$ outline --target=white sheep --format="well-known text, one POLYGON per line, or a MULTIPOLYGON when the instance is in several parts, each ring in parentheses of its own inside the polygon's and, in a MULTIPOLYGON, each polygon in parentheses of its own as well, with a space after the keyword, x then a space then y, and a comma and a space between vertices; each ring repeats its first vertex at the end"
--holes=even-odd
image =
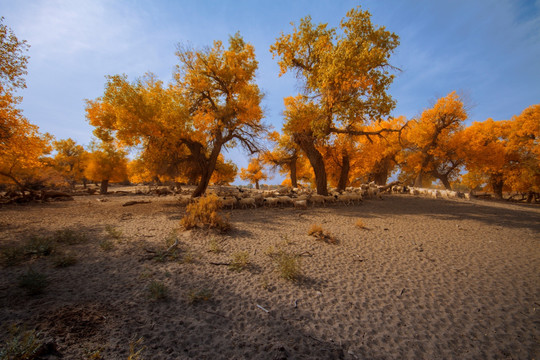
POLYGON ((256 208, 256 203, 254 198, 249 198, 243 198, 237 201, 240 208, 245 209, 249 207, 256 208))
POLYGON ((266 197, 268 198, 264 198, 264 204, 265 204, 269 207, 275 207, 279 205, 279 203, 278 198, 270 197, 266 197))
POLYGON ((308 207, 307 200, 295 200, 294 203, 294 207, 296 208, 303 209, 307 209, 308 207))
POLYGON ((309 200, 313 205, 318 204, 322 204, 324 207, 325 201, 325 200, 324 196, 316 194, 314 194, 310 196, 309 200))
POLYGON ((226 208, 230 207, 232 210, 238 204, 238 200, 235 198, 224 198, 226 197, 222 198, 220 202, 222 208, 226 208))

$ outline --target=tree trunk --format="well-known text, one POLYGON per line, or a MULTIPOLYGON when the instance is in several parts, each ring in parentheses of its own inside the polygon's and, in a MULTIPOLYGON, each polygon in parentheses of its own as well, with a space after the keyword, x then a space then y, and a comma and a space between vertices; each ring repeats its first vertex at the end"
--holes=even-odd
POLYGON ((423 173, 424 172, 420 171, 416 178, 414 183, 414 187, 422 188, 423 177, 423 173))
POLYGON ((327 179, 325 167, 324 159, 322 155, 316 148, 314 144, 315 139, 309 134, 305 134, 296 133, 293 137, 294 140, 305 153, 314 171, 315 175, 315 179, 317 191, 317 194, 325 196, 328 195, 327 186, 327 179))
POLYGON ((104 195, 105 194, 107 194, 108 190, 108 185, 109 181, 107 178, 105 181, 105 179, 101 181, 100 189, 100 193, 104 195))
POLYGON ((504 184, 502 175, 498 174, 496 175, 492 175, 490 179, 490 184, 494 193, 496 198, 501 199, 503 198, 503 186, 504 184))
POLYGON ((438 177, 441 182, 442 182, 445 187, 446 190, 451 190, 451 185, 448 179, 448 176, 446 175, 441 175, 438 177))
POLYGON ((296 159, 293 159, 289 164, 290 175, 291 185, 293 188, 297 188, 298 187, 297 180, 297 174, 296 159))
POLYGON ((258 191, 260 188, 258 179, 256 182, 255 180, 255 187, 258 191))
POLYGON ((343 153, 341 170, 340 173, 337 190, 341 192, 345 190, 348 184, 349 179, 350 163, 350 159, 348 154, 344 151, 343 153))
POLYGON ((200 161, 199 166, 201 171, 201 175, 200 180, 192 196, 194 198, 202 196, 205 192, 207 188, 212 175, 215 169, 218 157, 220 153, 221 145, 215 145, 215 146, 207 160, 204 156, 200 161))

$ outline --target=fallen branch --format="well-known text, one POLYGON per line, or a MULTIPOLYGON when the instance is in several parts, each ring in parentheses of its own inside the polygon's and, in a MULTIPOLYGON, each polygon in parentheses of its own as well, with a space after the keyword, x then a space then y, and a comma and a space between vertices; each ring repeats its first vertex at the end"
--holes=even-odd
POLYGON ((129 201, 125 203, 121 206, 127 207, 125 206, 130 206, 138 204, 147 204, 152 202, 150 201, 129 201))
POLYGON ((230 266, 231 264, 232 263, 228 263, 214 262, 210 262, 211 265, 221 266, 219 265, 230 266))

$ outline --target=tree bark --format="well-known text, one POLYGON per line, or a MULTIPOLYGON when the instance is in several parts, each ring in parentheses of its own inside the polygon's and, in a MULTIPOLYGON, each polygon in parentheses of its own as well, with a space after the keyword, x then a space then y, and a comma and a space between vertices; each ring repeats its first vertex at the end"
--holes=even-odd
POLYGON ((423 173, 421 170, 415 179, 414 186, 414 187, 418 187, 420 188, 422 187, 423 179, 423 173))
POLYGON ((105 179, 101 181, 100 189, 100 193, 104 195, 105 194, 107 194, 108 190, 108 186, 109 180, 107 179, 105 179))
POLYGON ((345 190, 348 184, 349 178, 350 164, 350 160, 349 156, 345 150, 343 153, 342 159, 342 163, 338 185, 337 190, 341 192, 345 190))
POLYGON ((297 188, 298 187, 297 180, 297 173, 296 158, 289 162, 289 166, 290 174, 291 185, 293 188, 297 188))
POLYGON ((255 187, 258 191, 260 188, 258 179, 256 182, 255 180, 255 187))
POLYGON ((438 177, 441 182, 442 182, 445 187, 446 190, 452 190, 451 185, 448 179, 448 175, 439 175, 438 177))
POLYGON ((200 180, 192 196, 194 198, 202 196, 205 192, 207 188, 212 175, 215 169, 218 157, 221 149, 221 145, 216 144, 214 148, 210 154, 209 158, 202 157, 199 161, 199 166, 201 171, 201 175, 200 180))
POLYGON ((293 137, 294 140, 305 153, 314 171, 316 184, 317 194, 321 195, 326 196, 328 195, 327 186, 327 179, 325 167, 324 159, 322 155, 316 148, 314 143, 315 139, 309 134, 301 133, 296 133, 293 137))
POLYGON ((496 197, 496 198, 501 199, 503 198, 503 188, 504 184, 502 175, 498 174, 490 176, 490 184, 494 193, 496 197))

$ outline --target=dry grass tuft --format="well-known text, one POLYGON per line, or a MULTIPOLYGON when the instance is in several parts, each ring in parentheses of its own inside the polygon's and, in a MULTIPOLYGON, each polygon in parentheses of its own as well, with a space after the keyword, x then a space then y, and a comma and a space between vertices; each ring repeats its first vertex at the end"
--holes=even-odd
POLYGON ((187 294, 188 300, 190 304, 195 304, 199 303, 203 301, 208 301, 212 299, 213 298, 213 294, 211 290, 206 288, 202 289, 194 289, 190 290, 187 294))
POLYGON ((249 256, 248 252, 242 251, 244 252, 237 252, 233 254, 232 255, 231 264, 230 262, 229 269, 231 270, 239 272, 244 270, 248 268, 250 264, 249 256))
POLYGON ((322 228, 322 226, 317 224, 313 224, 308 232, 308 235, 313 236, 319 240, 326 242, 326 243, 335 244, 337 243, 337 239, 330 233, 322 228))
POLYGON ((230 230, 231 226, 229 222, 218 214, 218 210, 220 209, 220 199, 215 195, 211 194, 200 198, 186 207, 186 214, 181 221, 181 225, 187 230, 197 227, 202 228, 207 228, 216 229, 222 232, 230 230))
POLYGON ((360 229, 367 229, 367 228, 365 224, 362 219, 357 219, 356 223, 355 221, 355 226, 360 229))

